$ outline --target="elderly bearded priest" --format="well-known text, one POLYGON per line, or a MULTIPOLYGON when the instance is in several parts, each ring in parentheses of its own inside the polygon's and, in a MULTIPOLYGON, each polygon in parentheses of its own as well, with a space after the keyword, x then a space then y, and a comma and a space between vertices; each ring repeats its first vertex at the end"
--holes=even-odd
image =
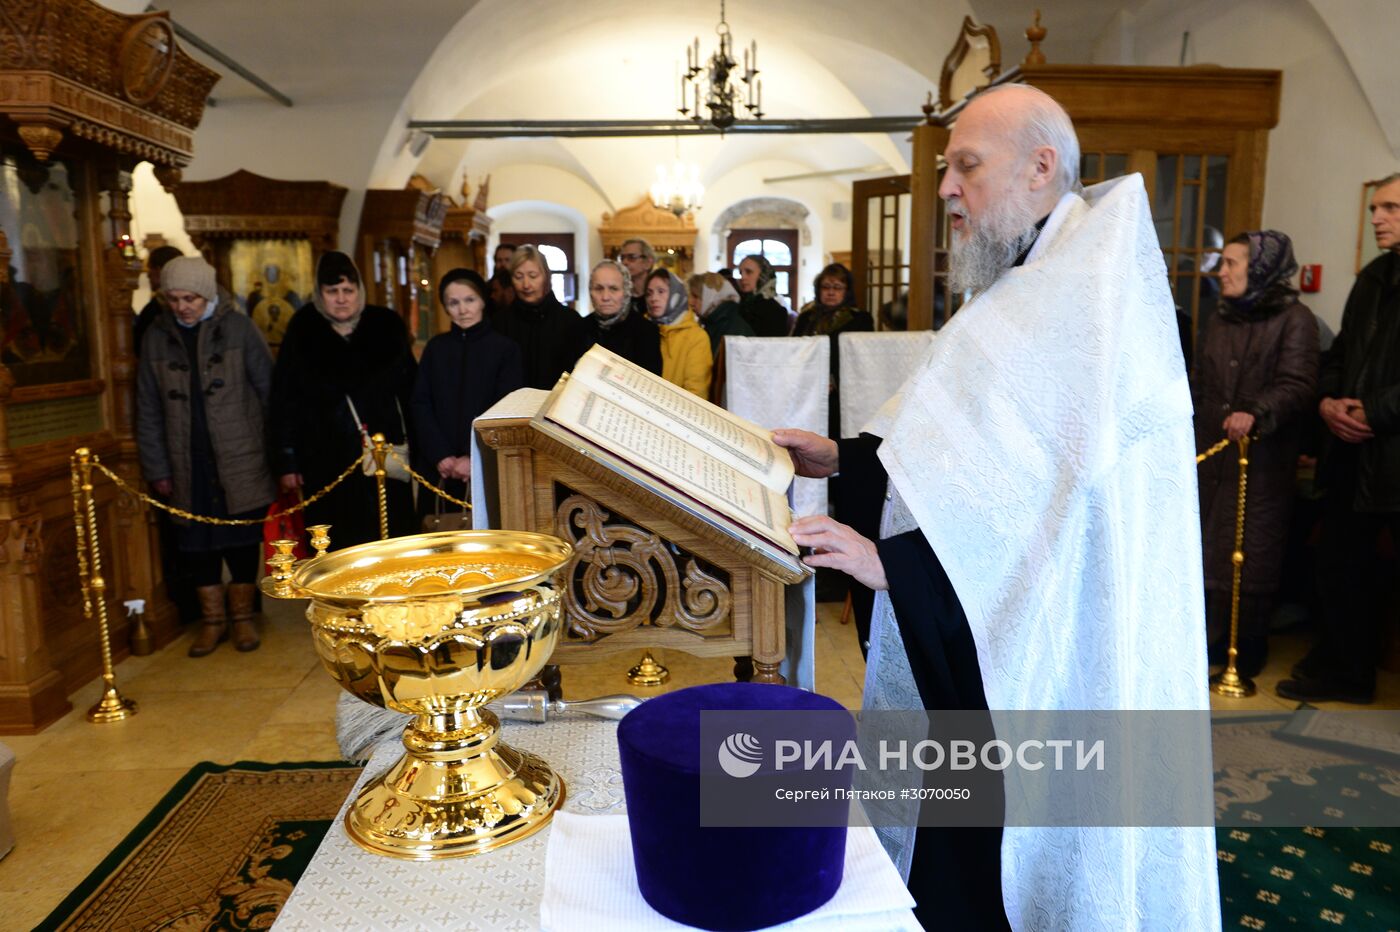
MULTIPOLYGON (((836 568, 878 591, 864 707, 1017 710, 1205 710, 1208 706, 1198 514, 1190 399, 1168 284, 1141 177, 1135 174, 1076 193, 1080 148, 1068 116, 1051 97, 1028 86, 1007 86, 978 95, 958 119, 946 149, 948 168, 939 192, 952 219, 951 285, 976 297, 941 330, 922 366, 859 439, 837 444, 799 430, 776 431, 804 476, 834 475, 881 516, 879 525, 853 529, 821 515, 793 522, 793 538, 814 551, 807 563, 836 568)), ((1009 828, 1004 829, 920 828, 885 837, 929 927, 1044 929, 1213 929, 1220 924, 1212 828, 1009 828)), ((1211 773, 1201 745, 1199 778, 1207 789, 1211 773)))

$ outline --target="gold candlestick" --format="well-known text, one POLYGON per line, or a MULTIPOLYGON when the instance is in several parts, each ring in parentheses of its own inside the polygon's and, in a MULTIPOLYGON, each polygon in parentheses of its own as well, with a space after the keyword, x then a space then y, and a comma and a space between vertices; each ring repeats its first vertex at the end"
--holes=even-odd
POLYGON ((313 558, 325 555, 330 544, 329 532, 331 525, 311 525, 306 528, 310 536, 310 544, 316 552, 313 558))

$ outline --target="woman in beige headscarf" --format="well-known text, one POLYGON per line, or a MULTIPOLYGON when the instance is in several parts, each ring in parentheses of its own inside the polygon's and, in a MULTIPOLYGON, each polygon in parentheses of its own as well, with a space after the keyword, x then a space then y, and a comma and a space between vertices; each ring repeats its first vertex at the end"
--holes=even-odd
POLYGON ((644 291, 649 319, 661 329, 662 377, 703 398, 708 398, 713 362, 709 340, 688 307, 687 288, 674 274, 663 268, 657 268, 648 275, 644 291))

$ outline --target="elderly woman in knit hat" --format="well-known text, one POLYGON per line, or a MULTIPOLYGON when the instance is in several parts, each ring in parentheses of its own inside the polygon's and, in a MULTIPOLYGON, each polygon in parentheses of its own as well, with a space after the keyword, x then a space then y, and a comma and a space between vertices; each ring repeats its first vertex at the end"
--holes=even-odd
MULTIPOLYGON (((173 505, 201 516, 246 519, 263 517, 275 494, 265 443, 264 422, 270 390, 273 361, 264 338, 247 316, 218 300, 214 269, 200 257, 179 257, 162 268, 161 288, 170 311, 154 319, 145 335, 137 376, 136 436, 143 473, 155 492, 173 505)), ((261 526, 227 527, 176 519, 176 546, 194 578, 203 621, 189 654, 203 657, 229 636, 231 613, 233 642, 238 651, 252 651, 260 645, 254 620, 255 584, 260 564, 261 526), (226 594, 223 582, 225 566, 231 578, 226 594)))
MULTIPOLYGON (((1257 675, 1265 663, 1268 625, 1278 587, 1294 497, 1298 454, 1307 414, 1316 404, 1319 359, 1317 322, 1290 281, 1298 269, 1289 237, 1275 230, 1242 233, 1224 247, 1221 263, 1219 308, 1206 319, 1191 373, 1197 448, 1203 450, 1222 439, 1255 438, 1249 450, 1248 497, 1243 546, 1247 558, 1242 568, 1237 666, 1247 676, 1257 675)), ((1212 662, 1224 662, 1230 617, 1238 486, 1237 457, 1225 453, 1205 461, 1198 469, 1208 627, 1212 643, 1212 662)))
MULTIPOLYGON (((299 309, 289 324, 280 347, 273 378, 273 400, 270 413, 273 464, 284 493, 304 488, 307 497, 329 486, 362 451, 366 438, 381 432, 390 444, 406 444, 416 369, 409 332, 401 317, 391 309, 367 304, 362 277, 349 255, 328 251, 317 262, 312 302, 299 309)), ((331 524, 332 547, 338 548, 380 539, 376 480, 358 468, 331 492, 307 509, 307 524, 331 524)), ((386 482, 390 537, 414 533, 418 525, 409 482, 391 477, 386 482)))

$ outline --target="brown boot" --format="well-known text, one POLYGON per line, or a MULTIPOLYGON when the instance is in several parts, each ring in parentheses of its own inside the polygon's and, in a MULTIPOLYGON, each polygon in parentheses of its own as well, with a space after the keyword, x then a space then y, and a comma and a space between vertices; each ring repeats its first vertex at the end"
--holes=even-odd
POLYGON ((261 645, 254 620, 255 616, 254 608, 256 590, 254 584, 244 583, 231 583, 228 588, 230 609, 232 618, 233 640, 236 650, 243 652, 255 650, 261 645))
POLYGON ((203 618, 198 636, 187 652, 190 657, 201 657, 212 653, 221 642, 228 637, 228 623, 225 608, 224 585, 218 585, 197 587, 196 592, 201 608, 203 618))

